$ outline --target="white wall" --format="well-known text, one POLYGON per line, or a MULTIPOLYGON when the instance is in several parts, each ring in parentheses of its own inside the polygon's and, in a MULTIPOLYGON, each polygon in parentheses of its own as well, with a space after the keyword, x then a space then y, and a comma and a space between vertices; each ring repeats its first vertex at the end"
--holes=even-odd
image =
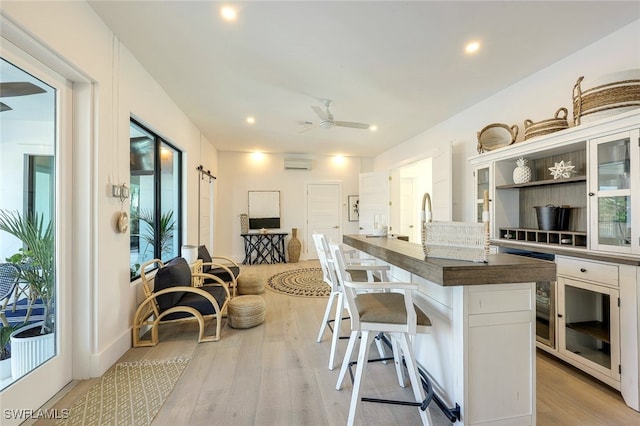
POLYGON ((75 118, 83 127, 78 133, 85 136, 74 141, 73 177, 74 181, 73 199, 62 201, 74 204, 74 226, 68 231, 74 240, 73 281, 67 289, 73 293, 73 311, 74 378, 97 376, 107 370, 131 345, 131 323, 140 290, 138 285, 131 286, 129 272, 129 235, 115 232, 115 215, 121 210, 120 201, 110 196, 112 184, 129 183, 129 119, 131 115, 184 151, 183 216, 183 230, 186 240, 197 239, 197 192, 189 189, 198 182, 196 167, 202 163, 206 169, 216 170, 217 152, 163 90, 95 14, 85 2, 19 2, 5 1, 2 5, 2 15, 14 23, 55 58, 49 61, 42 52, 30 51, 35 57, 42 56, 44 61, 63 65, 56 70, 78 83, 74 89, 87 85, 79 101, 85 105, 75 118))
POLYGON ((306 259, 306 249, 310 242, 304 241, 305 219, 305 185, 309 183, 338 182, 342 183, 343 205, 343 233, 358 233, 357 222, 348 222, 347 209, 347 195, 358 194, 358 178, 361 168, 361 159, 346 157, 341 164, 336 163, 333 157, 319 156, 312 157, 312 171, 284 170, 283 164, 284 158, 291 158, 296 156, 281 154, 264 154, 262 160, 256 160, 251 153, 229 152, 221 151, 218 158, 219 172, 216 182, 217 201, 216 240, 216 254, 229 256, 240 261, 244 258, 243 240, 240 234, 240 214, 248 212, 248 190, 281 190, 281 224, 283 232, 291 233, 291 228, 300 228, 298 238, 302 240, 303 248, 300 259, 306 259))
MULTIPOLYGON (((520 130, 517 142, 523 141, 525 119, 530 119, 535 122, 551 118, 559 107, 566 107, 572 117, 572 92, 578 77, 592 78, 602 74, 640 67, 640 20, 639 20, 565 58, 559 62, 501 91, 472 107, 429 129, 417 136, 398 145, 374 159, 374 170, 380 171, 395 167, 405 159, 419 157, 421 153, 440 143, 448 141, 453 141, 453 220, 462 221, 473 221, 474 217, 472 169, 468 162, 468 158, 476 155, 477 132, 490 123, 518 124, 520 130)), ((515 54, 513 60, 519 57, 515 54)))
MULTIPOLYGON (((454 220, 473 218, 471 170, 466 159, 475 154, 477 131, 489 123, 498 122, 521 125, 524 119, 540 120, 551 117, 558 106, 571 106, 571 91, 577 77, 639 67, 640 20, 550 67, 510 87, 376 158, 373 163, 366 159, 349 159, 343 168, 336 168, 328 157, 315 158, 313 172, 282 171, 282 155, 267 155, 264 164, 254 164, 246 153, 217 152, 214 145, 205 138, 84 2, 57 2, 3 1, 1 13, 23 29, 70 69, 69 76, 81 75, 75 88, 84 106, 75 118, 81 118, 80 138, 74 142, 74 179, 73 198, 74 224, 70 231, 74 242, 73 281, 70 285, 73 297, 74 378, 100 375, 130 347, 130 324, 139 289, 129 283, 129 234, 117 234, 114 229, 115 214, 120 210, 120 201, 109 196, 111 184, 127 182, 129 174, 129 150, 128 127, 130 114, 185 151, 184 209, 183 223, 186 241, 197 241, 197 166, 201 164, 216 176, 216 254, 241 258, 243 254, 238 215, 246 211, 247 190, 278 189, 282 191, 283 229, 304 228, 304 185, 309 182, 342 181, 344 205, 348 194, 358 194, 358 172, 388 169, 404 162, 409 158, 422 159, 421 153, 443 142, 453 141, 455 175, 453 187, 454 220)), ((345 206, 343 233, 357 232, 357 224, 347 222, 345 206)))

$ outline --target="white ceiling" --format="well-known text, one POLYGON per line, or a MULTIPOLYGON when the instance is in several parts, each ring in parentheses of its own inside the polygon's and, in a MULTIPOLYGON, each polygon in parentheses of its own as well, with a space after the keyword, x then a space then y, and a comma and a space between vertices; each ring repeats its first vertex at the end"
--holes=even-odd
POLYGON ((414 136, 491 95, 640 18, 640 2, 575 2, 507 1, 498 2, 420 1, 406 2, 354 1, 279 2, 253 1, 232 3, 238 10, 237 22, 231 23, 219 19, 220 1, 90 1, 90 5, 212 143, 221 151, 247 151, 374 156, 414 136), (301 133, 301 121, 319 121, 311 106, 320 105, 323 98, 332 99, 334 119, 377 124, 378 132, 345 128, 319 129, 301 133), (483 43, 480 52, 473 56, 464 55, 464 44, 474 38, 483 43), (250 126, 244 120, 251 114, 257 122, 250 126))

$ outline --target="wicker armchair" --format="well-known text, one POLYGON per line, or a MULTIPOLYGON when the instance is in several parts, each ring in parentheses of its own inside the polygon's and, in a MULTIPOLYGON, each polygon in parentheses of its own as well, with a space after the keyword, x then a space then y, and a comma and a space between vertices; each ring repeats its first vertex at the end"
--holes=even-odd
POLYGON ((158 327, 161 322, 176 321, 195 318, 199 325, 199 333, 198 342, 218 341, 220 337, 222 315, 225 310, 230 297, 228 286, 224 281, 214 275, 206 274, 194 274, 207 280, 209 284, 197 288, 191 286, 192 274, 191 269, 184 258, 176 258, 165 264, 159 259, 154 259, 141 266, 142 282, 145 298, 136 311, 133 324, 133 347, 156 346, 158 342, 158 327), (210 317, 216 321, 216 335, 205 335, 205 319, 210 317), (158 264, 159 268, 153 280, 153 287, 145 271, 153 264, 158 264), (150 327, 151 335, 150 339, 142 340, 140 335, 142 328, 150 327))
MULTIPOLYGON (((237 280, 240 274, 240 268, 238 264, 230 258, 222 256, 211 256, 206 246, 200 245, 198 248, 198 259, 202 259, 203 273, 204 273, 216 276, 226 283, 230 288, 232 292, 232 297, 235 297, 237 292, 237 280)), ((203 284, 211 284, 210 280, 205 279, 203 284)))

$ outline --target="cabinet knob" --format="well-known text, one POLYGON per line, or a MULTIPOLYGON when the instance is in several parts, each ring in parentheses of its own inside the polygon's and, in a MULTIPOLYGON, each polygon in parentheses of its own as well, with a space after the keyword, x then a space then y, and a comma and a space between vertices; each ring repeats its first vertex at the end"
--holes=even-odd
POLYGON ((580 272, 585 273, 587 270, 584 268, 580 268, 580 272))
POLYGON ((593 192, 589 192, 588 194, 589 196, 593 196, 596 194, 593 192))
POLYGON ((559 313, 558 315, 557 313, 557 317, 559 318, 562 318, 563 316, 563 315, 559 313))

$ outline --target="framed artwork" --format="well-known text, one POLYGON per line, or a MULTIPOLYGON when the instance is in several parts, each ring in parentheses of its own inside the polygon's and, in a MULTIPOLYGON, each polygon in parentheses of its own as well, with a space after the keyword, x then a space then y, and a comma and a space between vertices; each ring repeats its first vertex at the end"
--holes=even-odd
POLYGON ((248 207, 249 229, 276 229, 280 228, 280 191, 248 191, 248 207))
POLYGON ((359 221, 359 195, 348 195, 348 221, 353 222, 359 221))

